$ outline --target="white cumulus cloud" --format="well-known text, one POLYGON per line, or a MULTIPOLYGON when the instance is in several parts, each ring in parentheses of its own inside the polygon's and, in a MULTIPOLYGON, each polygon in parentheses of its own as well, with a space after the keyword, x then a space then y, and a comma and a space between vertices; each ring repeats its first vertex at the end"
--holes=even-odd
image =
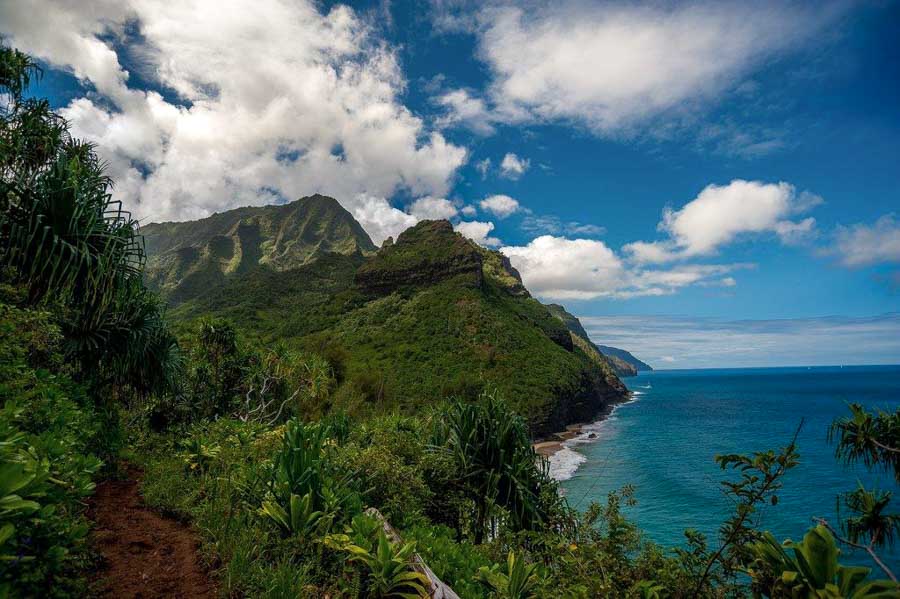
POLYGON ((485 246, 497 246, 502 243, 498 238, 490 236, 495 227, 494 223, 490 222, 474 221, 463 221, 454 225, 454 229, 466 237, 479 244, 485 246))
POLYGON ((587 239, 571 239, 543 234, 524 246, 505 246, 500 249, 520 272, 526 287, 538 296, 553 299, 578 299, 585 300, 603 297, 617 298, 668 295, 681 288, 696 284, 712 283, 731 271, 750 266, 745 264, 694 264, 680 265, 667 269, 646 269, 630 266, 602 241, 587 239))
POLYGON ((521 209, 519 202, 513 198, 507 195, 497 194, 486 198, 479 203, 481 209, 492 213, 502 219, 507 217, 515 213, 521 209))
POLYGON ((383 201, 403 189, 413 196, 444 196, 457 169, 465 162, 467 151, 429 128, 400 101, 407 84, 394 51, 352 9, 339 5, 323 13, 314 1, 253 0, 189 0, 174 3, 161 0, 86 0, 78 2, 33 1, 0 3, 0 32, 8 37, 7 42, 89 82, 94 91, 73 101, 61 111, 72 123, 74 133, 96 143, 117 184, 114 195, 144 220, 187 219, 242 205, 259 205, 319 192, 337 197, 353 214, 363 214, 366 228, 375 239, 409 217, 383 201), (139 88, 122 63, 135 67, 154 89, 139 88))
POLYGON ((447 110, 438 120, 438 126, 445 127, 461 123, 476 133, 482 135, 491 135, 495 130, 491 114, 485 102, 481 97, 474 96, 464 89, 457 89, 445 93, 433 99, 436 104, 447 110))
POLYGON ((900 224, 892 213, 880 217, 873 225, 857 224, 849 226, 840 226, 836 229, 834 246, 828 252, 839 255, 842 264, 849 267, 858 267, 887 262, 900 262, 900 224))
POLYGON ((459 212, 457 208, 451 201, 444 198, 438 198, 427 196, 416 200, 408 207, 408 212, 419 220, 428 219, 432 220, 447 219, 455 217, 459 212))
POLYGON ((530 160, 522 158, 513 153, 507 153, 503 158, 500 166, 501 172, 501 176, 511 179, 517 179, 523 175, 530 167, 530 160))
POLYGON ((353 200, 352 213, 354 217, 366 231, 377 246, 389 237, 396 238, 400 233, 417 223, 419 219, 394 207, 384 198, 377 197, 361 194, 353 200))
MULTIPOLYGON (((808 5, 801 3, 746 3, 723 1, 633 3, 565 1, 524 6, 513 4, 487 5, 474 15, 460 15, 453 3, 440 3, 434 19, 439 29, 450 31, 462 29, 477 35, 480 56, 492 75, 492 81, 484 91, 482 103, 470 90, 456 90, 454 97, 465 98, 454 119, 475 128, 486 123, 559 122, 574 123, 603 136, 631 135, 637 128, 651 129, 657 119, 675 120, 692 117, 704 106, 735 87, 754 67, 811 39, 846 8, 846 3, 830 2, 808 5)), ((749 154, 759 154, 779 147, 771 136, 758 140, 744 132, 727 135, 749 154)))
POLYGON ((798 221, 789 220, 794 215, 807 210, 821 202, 821 198, 807 192, 798 193, 793 186, 785 182, 769 183, 737 179, 724 186, 710 185, 703 189, 697 197, 678 210, 666 209, 657 228, 668 235, 667 239, 650 242, 638 241, 626 245, 624 249, 636 263, 659 263, 716 253, 720 247, 732 242, 740 235, 769 232, 777 235, 785 242, 792 242, 813 230, 816 221, 811 217, 798 221))

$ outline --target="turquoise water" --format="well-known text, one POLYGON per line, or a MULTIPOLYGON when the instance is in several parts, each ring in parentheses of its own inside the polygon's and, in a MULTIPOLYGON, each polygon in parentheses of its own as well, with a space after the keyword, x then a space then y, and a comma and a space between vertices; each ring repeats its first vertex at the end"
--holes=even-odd
MULTIPOLYGON (((573 507, 585 507, 591 500, 602 501, 608 492, 629 483, 635 486, 638 505, 626 511, 651 539, 668 547, 683 543, 683 530, 691 527, 713 536, 729 506, 717 483, 724 475, 712 459, 715 454, 750 452, 786 446, 802 418, 805 422, 798 438, 801 464, 787 475, 778 506, 765 508, 762 525, 780 537, 799 538, 811 524, 811 516, 823 516, 834 522, 836 493, 854 489, 857 480, 895 492, 894 511, 900 510, 900 490, 890 475, 869 473, 862 467, 845 467, 836 462, 825 435, 832 420, 847 413, 846 402, 858 402, 869 408, 896 410, 900 404, 900 366, 881 367, 736 369, 651 372, 625 380, 636 400, 618 407, 606 421, 590 426, 584 434, 551 460, 553 471, 563 480, 563 489, 573 507)), ((900 547, 884 554, 889 563, 900 564, 900 547)), ((860 554, 846 560, 867 563, 860 554)))

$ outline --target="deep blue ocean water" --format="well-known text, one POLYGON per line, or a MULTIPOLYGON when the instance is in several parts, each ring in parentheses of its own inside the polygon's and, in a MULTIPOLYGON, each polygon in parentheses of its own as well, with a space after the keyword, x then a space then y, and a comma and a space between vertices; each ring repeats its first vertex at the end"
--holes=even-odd
MULTIPOLYGON (((618 407, 606 421, 587 427, 587 432, 550 460, 553 471, 562 479, 564 492, 572 506, 584 508, 591 501, 603 501, 607 493, 629 483, 635 486, 638 505, 625 511, 653 541, 670 547, 684 543, 683 531, 690 527, 713 536, 729 508, 718 483, 724 474, 714 461, 714 454, 742 453, 786 446, 802 418, 805 422, 797 440, 801 463, 786 477, 778 506, 764 508, 763 525, 781 539, 789 537, 799 539, 811 524, 811 516, 822 516, 834 522, 837 493, 854 489, 858 481, 895 492, 894 511, 900 510, 900 490, 889 474, 868 472, 864 467, 845 467, 836 462, 826 435, 833 418, 847 414, 848 401, 892 411, 900 407, 900 366, 655 371, 624 380, 636 399, 618 407), (595 439, 585 439, 593 431, 595 439)), ((862 554, 852 554, 845 548, 846 561, 870 565, 862 554)), ((884 554, 889 563, 900 565, 900 547, 884 554)))

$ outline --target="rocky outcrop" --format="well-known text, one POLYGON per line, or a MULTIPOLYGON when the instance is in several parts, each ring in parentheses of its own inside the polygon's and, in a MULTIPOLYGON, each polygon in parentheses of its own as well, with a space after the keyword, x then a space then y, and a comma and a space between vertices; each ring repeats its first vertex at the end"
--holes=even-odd
POLYGON ((397 290, 429 286, 452 278, 462 285, 481 288, 483 281, 483 256, 476 246, 454 231, 451 224, 444 220, 429 221, 425 220, 401 233, 395 242, 383 246, 373 258, 360 267, 355 276, 355 284, 364 294, 376 296, 389 294, 397 290))

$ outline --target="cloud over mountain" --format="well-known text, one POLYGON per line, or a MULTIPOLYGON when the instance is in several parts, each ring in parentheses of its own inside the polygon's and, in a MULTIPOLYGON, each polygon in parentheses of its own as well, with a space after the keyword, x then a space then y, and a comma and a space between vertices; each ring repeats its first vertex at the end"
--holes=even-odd
POLYGON ((488 246, 497 246, 501 244, 501 240, 489 234, 496 228, 493 222, 471 221, 462 221, 453 226, 455 230, 464 236, 481 245, 488 246))
POLYGON ((544 234, 524 246, 503 246, 500 251, 509 257, 511 262, 520 272, 526 287, 542 298, 586 300, 605 297, 622 299, 640 296, 654 296, 671 294, 684 287, 696 284, 727 284, 722 276, 737 269, 751 267, 746 264, 688 264, 666 269, 648 269, 629 265, 602 241, 587 239, 571 239, 544 234))
POLYGON ((401 189, 415 196, 444 196, 456 171, 465 161, 468 152, 429 128, 400 101, 406 82, 395 53, 355 11, 340 5, 322 15, 317 4, 306 1, 259 0, 251 7, 227 7, 213 0, 116 2, 96 0, 72 3, 40 1, 0 4, 0 31, 10 36, 10 43, 72 73, 94 90, 74 100, 61 111, 72 123, 75 134, 97 143, 117 185, 115 193, 141 218, 155 220, 196 218, 230 207, 271 203, 321 191, 337 197, 379 238, 386 223, 406 221, 404 214, 383 200, 401 189))

